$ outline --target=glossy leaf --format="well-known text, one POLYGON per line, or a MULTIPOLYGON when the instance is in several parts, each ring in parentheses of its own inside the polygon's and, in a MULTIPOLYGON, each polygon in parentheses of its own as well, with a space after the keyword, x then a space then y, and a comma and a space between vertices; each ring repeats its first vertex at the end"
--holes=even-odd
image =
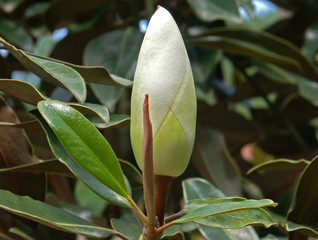
POLYGON ((109 123, 104 123, 106 122, 101 121, 101 119, 96 117, 90 116, 88 116, 88 118, 96 127, 101 129, 108 128, 116 128, 125 127, 129 127, 130 123, 130 116, 125 114, 110 114, 110 119, 109 123))
POLYGON ((33 54, 29 54, 27 55, 32 56, 46 60, 52 61, 63 64, 73 69, 78 72, 87 83, 93 83, 107 85, 114 86, 131 87, 132 83, 132 81, 122 77, 120 77, 110 73, 108 69, 104 67, 100 66, 85 66, 77 65, 66 62, 51 58, 41 56, 33 54))
POLYGON ((199 208, 191 212, 176 220, 177 223, 181 223, 186 222, 193 221, 210 216, 225 213, 241 210, 257 208, 272 206, 278 205, 271 200, 269 199, 263 199, 261 200, 246 200, 238 202, 230 202, 218 203, 211 205, 207 205, 199 208))
POLYGON ((318 180, 316 176, 318 169, 318 158, 314 158, 310 163, 304 170, 301 175, 297 184, 296 191, 290 211, 288 216, 288 220, 294 221, 294 222, 303 224, 312 225, 316 225, 318 218, 317 214, 318 210, 317 202, 318 200, 318 180))
POLYGON ((38 104, 39 111, 50 126, 65 148, 70 155, 80 166, 99 180, 106 186, 125 198, 129 196, 122 172, 117 158, 112 149, 106 140, 96 128, 82 115, 79 112, 65 104, 55 101, 43 101, 38 104))
POLYGON ((199 18, 203 21, 209 22, 217 20, 229 20, 238 22, 241 21, 237 3, 235 0, 222 1, 216 0, 202 0, 198 1, 192 0, 187 0, 187 1, 194 12, 197 16, 199 18))
MULTIPOLYGON (((232 234, 229 229, 220 229, 219 227, 227 228, 231 228, 230 223, 234 224, 233 226, 245 226, 252 223, 257 225, 259 218, 253 219, 250 223, 246 222, 238 223, 239 222, 233 223, 233 216, 239 216, 245 212, 247 213, 250 211, 257 214, 253 214, 259 217, 263 214, 257 215, 264 210, 256 209, 249 209, 245 210, 242 210, 235 212, 226 213, 209 217, 207 219, 211 218, 212 221, 209 221, 210 226, 216 226, 219 228, 208 227, 197 223, 198 230, 206 237, 211 236, 207 239, 214 239, 212 240, 223 239, 240 239, 239 236, 248 234, 249 238, 246 237, 245 239, 254 239, 253 236, 257 235, 252 228, 248 228, 249 229, 247 232, 247 228, 238 229, 232 234), (220 236, 220 238, 216 237, 220 236)), ((186 203, 194 199, 217 198, 223 199, 225 196, 223 193, 206 180, 199 178, 190 178, 182 182, 183 192, 184 198, 186 201, 186 203)), ((265 219, 268 219, 268 213, 262 213, 265 214, 265 219)), ((194 222, 202 221, 200 220, 194 222)), ((264 216, 261 217, 264 219, 264 216)))
POLYGON ((47 123, 38 112, 32 112, 37 118, 39 120, 45 131, 51 148, 54 154, 58 159, 61 162, 66 165, 71 172, 79 179, 83 181, 87 186, 100 196, 106 200, 116 205, 124 207, 130 207, 130 205, 119 195, 111 190, 103 184, 77 164, 65 149, 53 131, 47 123))
POLYGON ((281 56, 283 56, 295 61, 299 68, 289 69, 293 72, 306 77, 314 81, 317 81, 317 74, 313 65, 308 58, 304 56, 300 49, 288 41, 266 32, 260 31, 255 31, 246 29, 232 28, 218 28, 203 35, 208 35, 213 36, 229 38, 235 40, 243 41, 251 45, 255 44, 271 53, 275 53, 281 56))
POLYGON ((8 191, 0 190, 0 208, 4 209, 10 212, 38 222, 53 228, 70 232, 90 237, 94 237, 103 238, 110 236, 113 232, 113 230, 100 227, 94 224, 76 216, 58 208, 54 207, 50 205, 30 198, 25 196, 21 197, 14 194, 8 191))
POLYGON ((295 161, 296 160, 279 159, 275 159, 277 160, 268 161, 264 163, 258 165, 250 169, 247 173, 247 174, 251 174, 251 173, 256 171, 262 173, 269 171, 276 170, 280 170, 285 172, 286 173, 290 171, 291 172, 296 172, 301 173, 304 169, 310 162, 306 160, 303 159, 295 161))
POLYGON ((46 99, 46 97, 41 94, 34 86, 26 82, 13 79, 0 79, 0 90, 5 92, 14 97, 24 102, 34 105, 36 105, 38 102, 46 99))
POLYGON ((230 54, 245 56, 254 59, 264 62, 268 62, 293 72, 301 73, 303 71, 300 64, 295 60, 286 56, 278 54, 275 52, 265 48, 255 43, 246 42, 241 40, 233 39, 225 37, 215 36, 204 36, 191 40, 191 43, 196 44, 194 45, 215 49, 221 49, 230 54))
POLYGON ((77 100, 81 103, 85 102, 86 96, 86 88, 84 80, 78 72, 67 66, 63 64, 47 60, 29 55, 22 51, 18 49, 14 46, 5 41, 4 39, 0 38, 0 41, 9 52, 20 61, 23 66, 30 71, 37 75, 42 79, 51 83, 65 88, 71 92, 77 100))

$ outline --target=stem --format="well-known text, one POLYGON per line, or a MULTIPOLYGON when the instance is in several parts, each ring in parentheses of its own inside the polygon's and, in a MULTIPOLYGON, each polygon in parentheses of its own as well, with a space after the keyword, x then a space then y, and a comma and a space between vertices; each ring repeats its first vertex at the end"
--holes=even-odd
POLYGON ((161 233, 162 232, 167 228, 177 224, 179 224, 173 221, 171 222, 170 222, 158 228, 157 229, 157 233, 161 233))
POLYGON ((136 204, 133 199, 129 196, 129 198, 127 198, 128 202, 129 202, 136 212, 136 213, 145 224, 148 224, 148 220, 146 216, 144 214, 136 204))
POLYGON ((168 199, 169 191, 170 186, 171 182, 174 178, 169 176, 155 175, 155 206, 156 216, 158 217, 159 225, 160 226, 164 225, 164 216, 168 199))
POLYGON ((181 211, 177 213, 176 213, 165 218, 165 222, 168 223, 181 217, 185 215, 185 212, 181 211))

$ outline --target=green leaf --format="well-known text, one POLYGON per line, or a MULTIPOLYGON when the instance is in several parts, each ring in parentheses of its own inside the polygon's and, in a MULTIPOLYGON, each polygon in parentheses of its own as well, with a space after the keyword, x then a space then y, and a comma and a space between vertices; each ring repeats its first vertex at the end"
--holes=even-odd
POLYGON ((269 199, 263 199, 261 200, 246 200, 238 202, 228 202, 218 203, 201 207, 191 212, 176 220, 175 222, 180 223, 193 221, 210 216, 225 213, 227 213, 240 210, 258 208, 271 206, 275 206, 278 205, 271 200, 269 199))
POLYGON ((33 105, 36 105, 38 102, 46 99, 46 97, 41 94, 34 86, 26 82, 13 79, 0 79, 0 90, 5 92, 22 101, 33 105))
POLYGON ((33 111, 32 114, 39 120, 45 131, 51 148, 54 154, 59 160, 61 162, 66 165, 77 178, 81 180, 90 188, 96 193, 103 198, 108 201, 116 205, 129 208, 130 206, 121 196, 111 190, 107 187, 86 171, 76 163, 62 145, 57 137, 53 131, 47 123, 38 112, 33 111))
POLYGON ((79 73, 85 81, 85 82, 92 83, 107 85, 113 86, 130 87, 131 87, 133 82, 131 80, 117 76, 113 74, 111 74, 107 68, 99 66, 85 66, 77 65, 62 61, 55 59, 37 55, 28 53, 30 54, 27 55, 32 56, 46 60, 52 61, 63 64, 73 69, 79 73))
POLYGON ((72 107, 79 111, 83 114, 88 118, 90 117, 88 116, 96 116, 100 118, 104 123, 108 124, 110 120, 109 112, 106 106, 98 104, 86 103, 84 105, 76 104, 68 104, 72 107))
POLYGON ((240 40, 217 36, 205 36, 193 39, 190 43, 200 46, 215 49, 221 49, 226 52, 231 54, 244 56, 264 62, 268 62, 288 70, 299 73, 302 73, 303 71, 300 64, 295 60, 289 57, 282 55, 278 54, 275 52, 265 48, 255 43, 252 43, 240 40))
POLYGON ((122 216, 118 219, 112 218, 111 221, 112 228, 117 231, 127 236, 132 240, 139 240, 139 239, 142 234, 142 232, 137 220, 136 219, 133 214, 126 212, 124 212, 123 216, 122 216))
POLYGON ((103 66, 108 68, 111 73, 124 78, 133 78, 134 70, 143 37, 139 30, 132 28, 126 28, 128 29, 119 30, 108 32, 96 38, 88 43, 85 49, 83 61, 85 65, 92 66, 103 66))
POLYGON ((110 119, 109 123, 104 123, 106 122, 101 121, 101 119, 95 116, 86 116, 96 127, 101 129, 108 128, 116 128, 125 127, 129 127, 130 123, 130 116, 125 114, 110 114, 110 119))
MULTIPOLYGON (((235 161, 231 156, 228 149, 223 135, 219 132, 207 126, 198 126, 197 131, 197 140, 195 146, 193 155, 196 160, 194 164, 196 168, 200 173, 202 177, 214 183, 218 188, 224 192, 229 195, 241 195, 242 184, 240 171, 235 161)), ((232 132, 232 138, 234 138, 233 134, 232 132)))
POLYGON ((0 41, 9 52, 20 61, 23 66, 30 71, 37 75, 42 79, 51 83, 65 88, 71 92, 77 100, 81 103, 85 102, 87 92, 84 80, 78 72, 67 66, 63 64, 47 60, 29 55, 18 49, 14 46, 5 41, 4 39, 0 38, 0 41))
POLYGON ((297 223, 305 224, 310 225, 316 225, 318 220, 318 208, 317 204, 318 200, 318 180, 317 176, 318 166, 318 158, 314 158, 310 163, 304 170, 301 175, 298 181, 296 189, 296 193, 293 199, 293 202, 288 215, 288 219, 297 223))
POLYGON ((268 77, 275 82, 286 84, 292 84, 297 86, 298 88, 299 94, 306 99, 316 106, 318 106, 318 98, 316 93, 318 90, 318 83, 312 81, 307 78, 301 76, 285 70, 281 69, 278 67, 269 64, 263 65, 265 64, 259 64, 259 66, 261 73, 268 77))
POLYGON ((31 199, 30 197, 22 196, 24 197, 18 196, 8 191, 0 190, 0 208, 23 217, 34 220, 47 226, 52 227, 57 229, 74 233, 90 237, 94 237, 103 238, 110 236, 114 231, 110 229, 103 228, 60 209, 39 201, 31 199))
POLYGON ((295 161, 296 160, 279 159, 275 159, 277 160, 268 161, 264 163, 258 165, 250 169, 247 173, 247 174, 251 174, 251 173, 256 171, 262 174, 263 173, 269 171, 276 170, 280 170, 287 174, 287 172, 293 172, 301 173, 306 166, 311 162, 308 161, 303 159, 295 161))
POLYGON ((3 19, 0 19, 0 36, 11 42, 12 42, 17 45, 17 46, 26 50, 31 50, 33 45, 33 41, 32 38, 28 32, 24 29, 22 25, 19 25, 12 21, 5 19, 1 18, 3 19))
MULTIPOLYGON (((49 74, 49 78, 47 78, 46 74, 42 75, 42 71, 34 71, 34 73, 40 76, 43 80, 47 80, 51 82, 59 85, 69 90, 80 103, 84 103, 85 101, 87 92, 84 80, 80 74, 76 71, 69 67, 63 64, 43 59, 29 55, 28 57, 35 63, 43 69, 41 69, 49 74)), ((25 66, 29 70, 33 72, 31 67, 25 66)))
POLYGON ((316 225, 309 225, 301 224, 290 221, 288 221, 286 227, 287 231, 292 232, 296 231, 297 232, 301 233, 303 235, 312 237, 317 238, 318 236, 318 226, 316 225))
POLYGON ((120 159, 119 158, 119 162, 123 171, 129 182, 132 188, 142 187, 142 176, 140 172, 137 168, 127 161, 120 159))
POLYGON ((286 57, 290 60, 294 60, 299 68, 289 69, 291 71, 298 74, 306 77, 314 81, 317 81, 317 74, 315 69, 311 61, 302 53, 300 49, 288 41, 266 32, 262 31, 255 31, 246 29, 232 28, 218 28, 209 32, 203 35, 222 37, 228 38, 234 40, 242 41, 250 45, 256 45, 261 48, 269 52, 278 54, 278 55, 286 57))
MULTIPOLYGON (((240 239, 239 236, 243 234, 246 238, 244 239, 256 239, 252 237, 256 235, 252 228, 246 228, 238 229, 233 235, 229 229, 218 229, 221 228, 243 227, 252 224, 260 224, 264 226, 268 226, 271 225, 269 221, 271 219, 269 215, 261 209, 257 208, 255 209, 248 209, 232 212, 222 214, 196 220, 198 229, 205 236, 211 236, 207 239, 240 239), (205 224, 210 226, 208 227, 200 224, 205 224), (250 237, 246 237, 247 231, 249 236, 250 237), (242 222, 240 216, 243 216, 242 222), (219 228, 210 227, 212 226, 218 227, 219 228)), ((234 200, 240 202, 243 198, 224 198, 225 196, 222 192, 213 186, 212 184, 205 180, 200 178, 191 178, 182 182, 184 199, 185 199, 187 204, 191 204, 196 209, 202 209, 197 204, 201 202, 210 201, 209 198, 213 198, 213 201, 229 201, 234 200), (220 198, 220 200, 216 200, 215 198, 220 198), (208 198, 208 201, 203 199, 208 198), (190 203, 191 199, 194 202, 190 203), (193 200, 198 199, 200 200, 193 200)))
POLYGON ((187 0, 187 1, 194 12, 197 16, 199 18, 203 21, 209 22, 217 20, 229 20, 237 22, 240 22, 241 20, 238 8, 237 1, 233 0, 221 1, 223 0, 187 0))
POLYGON ((219 239, 226 240, 259 240, 259 238, 257 234, 253 228, 251 227, 245 227, 241 229, 226 229, 215 228, 207 226, 197 224, 199 230, 202 234, 207 240, 221 240, 219 239))
POLYGON ((117 158, 109 144, 100 132, 80 113, 67 105, 57 101, 43 101, 38 104, 38 108, 43 117, 48 123, 69 154, 80 166, 109 188, 125 198, 129 198, 129 195, 121 169, 117 158))
POLYGON ((103 213, 107 205, 107 201, 106 201, 95 193, 83 183, 81 181, 77 181, 75 185, 74 192, 74 196, 80 206, 86 209, 90 210, 90 211, 93 215, 94 216, 102 216, 103 213))

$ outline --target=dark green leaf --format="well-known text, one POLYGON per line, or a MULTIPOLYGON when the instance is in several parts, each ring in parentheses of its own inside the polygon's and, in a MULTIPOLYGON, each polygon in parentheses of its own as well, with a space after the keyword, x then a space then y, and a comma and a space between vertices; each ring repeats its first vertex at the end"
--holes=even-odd
POLYGON ((119 195, 108 188, 94 177, 78 165, 71 157, 62 145, 58 139, 55 134, 46 122, 38 112, 32 112, 37 118, 41 123, 45 131, 51 148, 54 154, 59 160, 61 162, 67 166, 72 172, 75 176, 81 180, 90 188, 96 193, 103 198, 108 201, 114 204, 124 207, 130 207, 130 205, 119 195))
POLYGON ((142 187, 142 176, 140 172, 137 168, 127 161, 120 159, 119 158, 119 162, 123 171, 129 182, 132 188, 142 187))
POLYGON ((83 183, 81 181, 77 181, 75 185, 74 192, 74 196, 78 203, 82 208, 90 210, 93 216, 101 217, 107 205, 107 201, 106 201, 95 193, 83 183))
POLYGON ((237 4, 237 1, 233 0, 222 1, 218 0, 202 0, 198 1, 192 0, 187 0, 187 1, 194 12, 201 20, 209 22, 217 20, 229 20, 238 22, 241 21, 241 20, 237 4))
POLYGON ((65 148, 70 155, 80 166, 99 180, 106 186, 125 198, 129 197, 128 191, 124 179, 118 160, 112 149, 106 140, 98 130, 80 113, 67 105, 57 101, 43 101, 38 104, 39 111, 50 126, 65 148))
POLYGON ((296 231, 297 232, 301 233, 302 235, 309 236, 316 238, 318 237, 318 226, 316 225, 306 225, 297 223, 290 221, 288 221, 286 227, 287 231, 292 232, 296 231))
POLYGON ((25 196, 23 197, 15 195, 12 193, 4 190, 0 190, 0 208, 4 209, 15 214, 22 216, 26 218, 34 220, 43 224, 57 229, 74 233, 90 237, 94 237, 103 238, 110 236, 113 230, 100 227, 65 211, 57 208, 50 205, 30 198, 25 196))
MULTIPOLYGON (((229 38, 233 40, 237 40, 242 41, 252 46, 253 45, 258 46, 259 49, 263 49, 269 53, 273 53, 283 57, 287 57, 289 60, 293 60, 295 65, 294 68, 288 69, 291 71, 298 74, 306 77, 314 81, 317 81, 317 74, 313 65, 303 54, 300 49, 288 41, 266 32, 260 31, 255 31, 246 29, 232 28, 219 28, 204 34, 206 35, 222 37, 229 38)), ((255 59, 258 59, 258 56, 255 56, 255 59)), ((244 56, 248 55, 243 54, 244 56)), ((244 44, 241 46, 245 46, 244 44)))
POLYGON ((228 195, 241 195, 241 175, 238 167, 236 163, 230 154, 225 142, 224 136, 218 132, 209 127, 205 126, 199 126, 197 129, 197 140, 194 149, 193 157, 195 158, 194 164, 196 168, 200 173, 202 177, 212 182, 220 189, 228 195))
POLYGON ((101 129, 108 128, 116 128, 125 127, 129 127, 130 121, 130 116, 125 114, 110 114, 110 121, 108 124, 106 123, 96 116, 86 116, 96 127, 101 129))
POLYGON ((84 80, 78 72, 69 67, 65 65, 60 63, 47 60, 29 55, 18 49, 14 46, 5 41, 4 39, 0 38, 0 41, 9 52, 20 61, 23 66, 30 71, 37 75, 42 79, 51 83, 65 88, 69 90, 75 97, 81 103, 85 102, 86 96, 86 88, 84 80))
POLYGON ((318 204, 317 206, 318 198, 318 180, 317 176, 318 166, 318 158, 314 158, 310 163, 304 170, 301 175, 297 184, 296 193, 294 197, 292 206, 290 208, 288 219, 297 223, 305 224, 310 225, 316 225, 318 218, 318 204))
POLYGON ((32 38, 28 32, 21 26, 23 25, 19 25, 12 21, 5 19, 1 18, 3 19, 0 19, 0 36, 9 41, 12 42, 17 45, 17 46, 26 50, 31 50, 33 45, 33 41, 32 38))
POLYGON ((142 232, 137 220, 136 219, 131 213, 124 213, 124 214, 121 218, 117 219, 113 218, 111 220, 111 224, 114 230, 115 230, 127 236, 133 240, 139 240, 139 239, 142 234, 142 232))
POLYGON ((245 227, 241 229, 226 229, 215 228, 207 226, 197 224, 199 230, 202 234, 207 240, 221 240, 219 239, 226 240, 259 240, 259 238, 257 234, 253 228, 251 227, 245 227))
POLYGON ((55 59, 36 55, 34 54, 27 54, 30 56, 41 58, 45 60, 53 61, 59 63, 63 64, 73 69, 79 73, 83 78, 86 82, 114 86, 131 87, 132 83, 132 81, 115 75, 110 73, 108 69, 104 67, 98 66, 82 66, 73 64, 55 59))
POLYGON ((228 202, 218 203, 201 207, 191 212, 176 220, 175 222, 180 223, 193 221, 210 216, 220 214, 227 213, 240 210, 258 208, 271 206, 275 206, 278 205, 271 200, 269 199, 263 199, 261 200, 246 200, 238 202, 228 202))
POLYGON ((276 170, 280 170, 284 172, 284 173, 291 172, 296 172, 301 173, 306 166, 311 162, 308 161, 303 159, 299 160, 295 160, 279 159, 275 159, 277 160, 268 161, 264 163, 258 165, 250 169, 247 173, 247 174, 251 174, 253 172, 258 171, 259 173, 263 173, 269 171, 276 170))
POLYGON ((22 101, 33 105, 36 105, 38 102, 46 99, 46 97, 41 94, 34 86, 26 82, 12 79, 0 79, 0 90, 5 92, 22 101))
MULTIPOLYGON (((270 217, 266 212, 260 209, 247 209, 238 211, 234 212, 226 213, 209 217, 205 220, 201 219, 194 221, 196 222, 209 225, 210 226, 214 226, 218 228, 208 227, 197 223, 198 230, 205 236, 212 240, 223 239, 241 239, 240 236, 246 236, 242 239, 258 239, 253 237, 257 235, 252 228, 247 227, 240 229, 238 229, 232 234, 230 229, 219 229, 218 227, 224 228, 241 227, 246 226, 250 224, 255 224, 270 225, 269 221, 270 217), (237 221, 241 215, 245 218, 241 221, 237 221), (252 217, 256 217, 256 219, 252 217), (249 236, 248 238, 246 234, 249 236)), ((182 182, 183 190, 183 194, 186 201, 188 204, 191 200, 193 201, 204 202, 203 198, 220 198, 220 200, 214 200, 217 201, 230 201, 230 199, 237 200, 239 201, 243 198, 224 198, 225 196, 222 192, 213 186, 212 184, 205 180, 200 178, 191 178, 182 182), (192 200, 194 199, 201 199, 199 200, 192 200)))

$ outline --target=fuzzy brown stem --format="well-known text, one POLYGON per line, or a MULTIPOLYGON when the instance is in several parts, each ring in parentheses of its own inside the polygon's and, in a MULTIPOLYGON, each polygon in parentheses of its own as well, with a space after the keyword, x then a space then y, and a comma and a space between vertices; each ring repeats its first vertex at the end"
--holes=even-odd
POLYGON ((175 178, 168 176, 155 175, 155 191, 154 195, 155 203, 155 212, 156 216, 158 219, 159 226, 163 226, 164 224, 164 216, 168 199, 169 192, 171 181, 175 178))

